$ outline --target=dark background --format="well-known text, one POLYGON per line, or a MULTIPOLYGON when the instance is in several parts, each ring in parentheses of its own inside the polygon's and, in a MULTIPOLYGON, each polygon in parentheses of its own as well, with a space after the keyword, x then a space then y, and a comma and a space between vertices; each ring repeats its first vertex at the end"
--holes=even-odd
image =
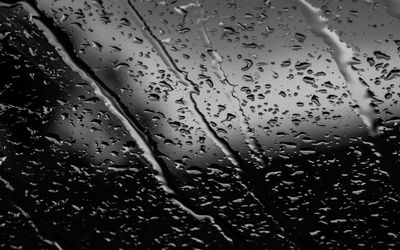
POLYGON ((388 76, 398 63, 398 21, 388 14, 382 1, 309 1, 320 8, 329 25, 353 51, 359 63, 352 68, 367 82, 386 129, 380 137, 373 137, 354 111, 354 103, 346 90, 346 85, 327 46, 310 32, 295 1, 205 1, 201 7, 209 18, 204 27, 195 23, 202 14, 199 6, 192 6, 186 1, 131 1, 133 8, 124 1, 38 1, 37 5, 18 5, 0 8, 0 134, 0 248, 10 249, 277 249, 397 249, 400 245, 399 233, 398 134, 398 75, 388 76), (129 134, 125 126, 95 93, 92 85, 77 72, 77 67, 115 98, 146 138, 162 169, 161 174, 174 193, 167 193, 156 177, 160 175, 146 157, 141 144, 129 134), (231 93, 213 72, 213 60, 200 35, 203 27, 213 47, 223 59, 221 67, 239 100, 251 131, 243 131, 237 108, 228 98, 231 93), (160 57, 161 52, 168 54, 176 66, 199 91, 189 98, 190 86, 184 86, 160 57), (215 135, 240 161, 236 167, 189 107, 194 103, 215 135), (138 14, 154 36, 149 41, 136 21, 138 14), (261 154, 255 154, 246 140, 252 136, 261 154), (162 51, 154 50, 154 44, 164 46, 162 51), (304 69, 298 66, 302 62, 309 66, 304 69), (40 17, 30 19, 31 13, 40 17))

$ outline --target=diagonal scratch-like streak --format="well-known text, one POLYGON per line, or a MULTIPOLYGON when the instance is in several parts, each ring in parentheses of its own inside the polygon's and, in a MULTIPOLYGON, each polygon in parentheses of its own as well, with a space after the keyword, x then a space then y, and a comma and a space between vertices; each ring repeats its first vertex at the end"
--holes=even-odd
MULTIPOLYGON (((129 111, 129 108, 124 105, 119 99, 118 95, 109 88, 93 71, 88 65, 75 54, 72 44, 68 43, 69 39, 63 31, 54 24, 52 19, 47 17, 39 8, 36 1, 18 1, 18 4, 22 4, 32 16, 32 19, 42 31, 49 42, 57 51, 67 65, 73 70, 78 73, 81 78, 89 82, 95 93, 105 104, 112 114, 118 118, 138 145, 142 150, 146 159, 157 173, 156 178, 162 184, 162 188, 169 194, 171 202, 176 205, 189 214, 199 220, 208 220, 221 234, 227 241, 231 242, 239 240, 243 242, 239 243, 246 246, 246 243, 230 229, 230 225, 222 220, 207 214, 201 214, 194 211, 199 209, 192 206, 182 199, 179 198, 181 192, 177 184, 173 175, 169 170, 167 166, 157 155, 162 155, 154 145, 156 145, 143 127, 129 111), (236 237, 234 240, 230 237, 236 237)), ((8 7, 13 7, 6 1, 0 1, 0 5, 8 7)))
MULTIPOLYGON (((368 88, 361 78, 350 68, 353 61, 353 50, 345 42, 341 41, 336 32, 328 28, 326 21, 328 20, 321 15, 321 9, 315 7, 305 0, 295 0, 300 8, 304 16, 306 21, 314 35, 323 39, 326 44, 331 48, 333 57, 338 67, 340 72, 346 81, 352 99, 358 104, 359 108, 355 110, 360 116, 369 129, 372 136, 372 141, 375 149, 378 153, 380 158, 380 168, 388 172, 393 187, 400 193, 400 184, 398 180, 400 179, 400 171, 397 165, 398 160, 394 157, 393 150, 388 147, 387 138, 385 138, 385 129, 382 124, 382 121, 377 110, 374 109, 372 103, 373 99, 368 88)), ((394 18, 400 19, 400 0, 383 0, 389 14, 394 18)))
POLYGON ((133 5, 130 0, 128 0, 128 4, 132 11, 132 14, 135 21, 142 30, 142 32, 145 37, 151 44, 156 50, 158 54, 162 60, 168 68, 177 78, 180 83, 192 89, 184 93, 189 100, 188 105, 192 114, 203 130, 212 140, 223 152, 234 165, 238 167, 240 166, 240 157, 236 151, 232 149, 228 143, 216 133, 208 122, 205 115, 199 109, 196 101, 194 98, 194 94, 198 94, 199 90, 194 82, 187 77, 188 73, 180 69, 176 64, 166 49, 156 36, 152 32, 141 15, 133 5))
MULTIPOLYGON (((391 150, 388 146, 387 139, 383 135, 373 138, 373 142, 376 150, 380 153, 381 157, 381 168, 388 172, 391 179, 393 187, 400 193, 400 169, 398 165, 399 160, 395 155, 392 148, 391 150)), ((386 8, 386 10, 391 17, 400 21, 400 0, 382 0, 382 1, 386 8)))
POLYGON ((63 237, 65 236, 60 235, 51 224, 45 222, 42 218, 38 216, 33 212, 31 210, 32 205, 18 192, 18 184, 15 180, 11 180, 10 176, 6 176, 2 173, 0 176, 0 188, 1 198, 8 200, 19 210, 28 221, 30 225, 37 234, 40 240, 53 247, 58 250, 70 249, 72 250, 77 248, 63 237), (25 207, 26 209, 21 208, 25 207))
POLYGON ((379 135, 381 128, 381 122, 379 116, 373 106, 373 100, 368 87, 351 67, 354 62, 353 58, 354 54, 352 48, 348 46, 345 42, 341 41, 336 32, 328 28, 327 21, 321 14, 321 9, 317 8, 313 6, 305 0, 295 0, 303 14, 308 25, 314 35, 321 38, 332 51, 332 55, 341 74, 346 82, 347 88, 351 97, 359 107, 353 110, 360 116, 364 123, 369 129, 371 135, 379 135))
POLYGON ((213 48, 212 43, 208 35, 204 24, 206 21, 205 15, 203 7, 201 3, 197 2, 197 3, 192 5, 199 8, 200 16, 196 21, 200 35, 208 53, 212 59, 212 66, 214 73, 222 84, 224 90, 238 118, 241 131, 247 145, 249 146, 252 157, 256 159, 261 166, 261 168, 265 167, 266 163, 264 162, 262 150, 260 145, 256 138, 253 130, 250 126, 248 119, 242 107, 241 102, 239 98, 235 92, 235 85, 231 83, 227 76, 222 67, 223 60, 217 51, 213 48))
POLYGON ((271 206, 271 199, 265 190, 266 186, 265 181, 258 171, 247 164, 243 161, 238 153, 231 148, 228 142, 218 136, 208 123, 205 117, 198 108, 192 94, 199 92, 198 91, 196 84, 187 77, 188 73, 180 69, 175 63, 172 57, 159 39, 154 34, 139 12, 132 3, 131 0, 127 0, 129 7, 131 8, 133 17, 138 26, 142 28, 142 32, 144 36, 153 46, 165 64, 175 75, 182 84, 186 86, 191 86, 195 89, 189 92, 191 109, 195 117, 207 134, 223 151, 235 166, 240 167, 239 172, 247 184, 246 188, 250 190, 249 194, 253 196, 255 200, 267 210, 287 231, 291 233, 298 247, 302 249, 318 249, 310 235, 304 229, 300 229, 292 224, 284 214, 271 206))

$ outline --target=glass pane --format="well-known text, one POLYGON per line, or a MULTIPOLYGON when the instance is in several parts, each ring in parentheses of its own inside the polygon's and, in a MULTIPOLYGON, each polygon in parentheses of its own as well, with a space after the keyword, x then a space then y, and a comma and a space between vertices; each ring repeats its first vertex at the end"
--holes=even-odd
POLYGON ((6 1, 0 2, 0 189, 0 249, 178 249, 396 249, 400 247, 399 184, 399 86, 400 4, 395 0, 329 0, 186 0, 164 1, 154 0, 94 1, 6 1))

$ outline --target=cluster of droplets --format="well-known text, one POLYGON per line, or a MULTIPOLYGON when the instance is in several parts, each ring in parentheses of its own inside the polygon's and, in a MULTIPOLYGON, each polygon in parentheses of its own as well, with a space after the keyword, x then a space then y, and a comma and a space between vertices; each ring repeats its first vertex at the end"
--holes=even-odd
MULTIPOLYGON (((121 123, 112 129, 126 131, 124 135, 134 141, 122 143, 122 153, 112 147, 121 143, 112 137, 94 142, 97 155, 110 153, 112 160, 106 160, 97 166, 103 167, 112 172, 126 171, 130 168, 119 168, 110 163, 125 154, 141 154, 151 166, 155 177, 169 196, 169 201, 199 221, 208 221, 231 243, 240 237, 231 232, 245 230, 239 223, 227 225, 214 213, 203 213, 199 207, 210 207, 209 197, 219 201, 227 192, 212 196, 200 196, 197 208, 181 193, 194 193, 195 188, 186 178, 202 184, 201 176, 207 171, 221 179, 227 178, 224 171, 213 166, 210 162, 235 166, 231 170, 243 192, 254 201, 254 206, 269 213, 304 247, 313 245, 312 237, 319 237, 321 231, 316 229, 309 234, 293 233, 302 230, 302 226, 294 226, 277 208, 271 209, 269 197, 261 191, 270 187, 274 190, 292 190, 293 182, 287 181, 274 185, 274 179, 285 175, 285 170, 267 168, 266 155, 275 153, 281 161, 289 161, 292 154, 310 157, 308 162, 318 166, 336 164, 334 160, 321 161, 313 158, 318 148, 329 149, 339 146, 347 135, 339 136, 335 129, 358 129, 345 120, 352 116, 335 108, 347 109, 350 104, 362 120, 372 134, 377 134, 381 126, 376 105, 379 101, 370 91, 372 81, 366 77, 368 84, 361 77, 363 72, 358 65, 365 63, 383 75, 373 79, 377 87, 383 81, 396 79, 400 74, 397 68, 388 69, 393 56, 376 50, 361 63, 357 51, 341 39, 339 32, 328 27, 329 10, 316 8, 304 0, 293 1, 301 10, 303 17, 290 15, 294 6, 276 9, 268 0, 240 17, 220 12, 214 4, 226 4, 226 10, 242 12, 245 6, 230 1, 223 3, 192 2, 177 6, 166 2, 150 3, 144 7, 130 0, 120 4, 113 4, 108 11, 103 1, 94 1, 93 6, 98 9, 99 23, 110 24, 117 20, 117 33, 128 41, 109 35, 112 45, 107 46, 87 22, 93 17, 92 4, 83 3, 84 8, 69 13, 64 8, 56 22, 47 16, 48 8, 45 3, 21 2, 36 24, 70 69, 78 74, 84 83, 77 84, 92 94, 78 96, 78 100, 85 106, 103 103, 108 110, 96 112, 85 110, 81 116, 77 114, 82 107, 74 106, 67 112, 61 113, 62 123, 73 123, 76 116, 82 125, 87 117, 92 116, 87 134, 80 134, 81 141, 89 141, 90 133, 98 133, 108 122, 110 115, 121 123), (88 34, 81 41, 72 35, 73 44, 64 41, 60 34, 64 25, 88 34), (314 37, 304 31, 292 32, 286 19, 304 18, 314 37), (119 55, 128 47, 143 48, 125 57, 119 55), (323 53, 312 47, 322 39, 327 49, 323 53), (331 77, 339 72, 345 84, 342 89, 338 80, 331 77), (125 17, 115 17, 112 13, 122 7, 125 17), (294 55, 278 55, 280 46, 294 55), (269 13, 280 21, 276 25, 269 22, 269 13), (281 37, 290 37, 286 43, 278 44, 281 37), (267 171, 265 178, 257 178, 261 171, 267 171), (177 22, 168 21, 168 15, 173 15, 177 22), (300 60, 294 59, 302 53, 307 55, 300 60), (154 25, 149 18, 157 19, 154 25), (152 5, 164 7, 151 9, 152 5), (218 35, 222 42, 214 40, 218 35), (173 111, 164 112, 171 106, 173 111), (102 55, 100 59, 94 58, 98 54, 102 55), (208 156, 206 165, 203 156, 208 156)), ((75 143, 73 139, 64 139, 52 132, 43 137, 56 147, 75 143)), ((297 164, 288 163, 284 166, 292 172, 288 179, 309 178, 297 164)), ((300 208, 309 205, 294 191, 287 202, 295 207, 293 214, 300 208)), ((347 221, 342 218, 324 219, 325 208, 320 209, 321 222, 339 224, 347 221)), ((397 17, 395 1, 384 1, 393 17, 397 17)), ((354 146, 354 162, 369 163, 359 155, 361 150, 354 146)), ((384 99, 392 100, 395 94, 392 86, 385 90, 384 99)), ((355 196, 362 195, 365 189, 360 186, 351 193, 355 196)), ((32 57, 36 56, 39 49, 33 47, 28 49, 32 57)), ((232 204, 242 204, 243 200, 232 198, 232 204)), ((83 173, 79 166, 71 165, 76 172, 83 173)), ((361 15, 356 11, 350 11, 350 17, 361 15)), ((53 110, 45 107, 42 113, 47 114, 53 110)), ((239 214, 233 221, 247 217, 239 214)), ((79 131, 75 123, 70 131, 79 131)), ((83 151, 90 151, 90 146, 84 146, 83 151)), ((222 182, 221 190, 232 188, 225 186, 222 182)), ((248 230, 256 234, 254 225, 248 230)), ((359 185, 358 179, 351 183, 359 185)))

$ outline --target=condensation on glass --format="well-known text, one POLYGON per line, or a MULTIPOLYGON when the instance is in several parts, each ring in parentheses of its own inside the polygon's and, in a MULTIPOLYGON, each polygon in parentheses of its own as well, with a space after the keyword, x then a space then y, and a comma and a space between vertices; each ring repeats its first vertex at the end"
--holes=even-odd
POLYGON ((399 117, 400 3, 395 0, 249 0, 91 1, 19 1, 1 0, 0 5, 0 135, 0 249, 23 249, 186 249, 396 249, 400 247, 399 195, 399 117))

